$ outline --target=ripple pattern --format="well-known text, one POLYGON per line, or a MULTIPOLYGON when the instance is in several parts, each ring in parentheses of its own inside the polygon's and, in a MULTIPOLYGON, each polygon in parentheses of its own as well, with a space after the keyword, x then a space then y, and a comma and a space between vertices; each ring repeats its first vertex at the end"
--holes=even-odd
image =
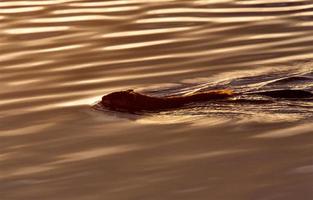
POLYGON ((1 99, 7 99, 17 97, 21 99, 48 94, 68 95, 78 93, 89 99, 117 87, 134 86, 142 87, 148 84, 155 84, 167 82, 178 82, 185 78, 196 78, 200 76, 209 76, 224 70, 235 69, 253 69, 263 65, 272 66, 283 64, 291 64, 312 58, 312 28, 311 24, 313 8, 312 1, 292 1, 284 3, 255 1, 223 1, 219 2, 191 1, 155 1, 151 2, 141 1, 58 1, 33 1, 29 4, 24 1, 2 1, 0 15, 2 23, 1 36, 1 82, 7 86, 7 90, 0 92, 1 99), (20 83, 25 83, 25 87, 21 87, 20 83))
POLYGON ((103 94, 118 90, 133 88, 139 90, 150 89, 151 93, 161 88, 164 93, 169 91, 186 92, 210 87, 218 82, 240 87, 249 82, 249 86, 286 75, 312 73, 313 49, 313 4, 312 0, 136 0, 1 0, 0 6, 0 195, 2 200, 25 199, 56 199, 96 200, 104 196, 107 200, 140 199, 208 199, 231 200, 254 199, 266 199, 281 200, 295 199, 310 200, 312 196, 310 173, 312 172, 311 128, 312 120, 312 103, 297 105, 297 114, 293 106, 288 107, 275 104, 262 113, 263 107, 243 106, 236 110, 234 105, 217 106, 212 110, 212 105, 150 115, 141 118, 135 115, 117 117, 115 113, 97 114, 89 109, 103 94), (228 168, 225 163, 232 163, 232 171, 228 168), (253 82, 243 77, 254 77, 253 82))

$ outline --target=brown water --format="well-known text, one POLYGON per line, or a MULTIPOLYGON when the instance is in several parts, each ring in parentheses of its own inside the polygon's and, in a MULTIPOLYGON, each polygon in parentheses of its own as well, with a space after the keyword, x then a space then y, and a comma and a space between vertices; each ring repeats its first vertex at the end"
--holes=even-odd
POLYGON ((0 200, 7 200, 104 200, 168 200, 172 199, 187 200, 309 200, 313 198, 313 106, 312 101, 281 101, 271 104, 218 104, 210 103, 176 110, 138 115, 90 109, 92 105, 104 94, 117 90, 133 88, 157 95, 192 92, 222 85, 241 90, 263 87, 302 89, 312 91, 313 62, 313 1, 309 0, 161 0, 107 0, 103 1, 85 0, 39 0, 27 1, 1 0, 0 8, 0 200), (307 77, 306 81, 288 82, 276 81, 295 76, 307 77))

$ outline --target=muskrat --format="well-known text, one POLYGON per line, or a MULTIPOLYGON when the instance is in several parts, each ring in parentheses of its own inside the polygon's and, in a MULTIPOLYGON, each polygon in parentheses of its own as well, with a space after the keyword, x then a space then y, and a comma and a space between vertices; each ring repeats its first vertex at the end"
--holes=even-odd
POLYGON ((212 91, 194 93, 189 95, 176 96, 164 97, 154 97, 138 93, 131 90, 127 90, 125 91, 114 92, 107 95, 103 96, 101 102, 102 106, 115 110, 120 110, 133 112, 134 111, 148 110, 152 111, 165 109, 176 108, 180 107, 189 103, 207 101, 212 100, 223 99, 234 96, 233 90, 210 90, 212 91))
POLYGON ((197 92, 187 95, 176 96, 162 97, 156 97, 150 96, 136 92, 133 90, 128 90, 110 93, 110 94, 103 96, 100 105, 107 108, 114 110, 118 110, 131 112, 147 110, 145 111, 153 111, 165 109, 178 108, 191 103, 208 101, 217 100, 222 100, 241 95, 259 95, 274 98, 297 99, 309 98, 313 98, 313 94, 311 92, 300 90, 281 90, 261 91, 241 93, 235 93, 234 91, 227 89, 222 89, 220 90, 213 90, 201 92, 197 92))

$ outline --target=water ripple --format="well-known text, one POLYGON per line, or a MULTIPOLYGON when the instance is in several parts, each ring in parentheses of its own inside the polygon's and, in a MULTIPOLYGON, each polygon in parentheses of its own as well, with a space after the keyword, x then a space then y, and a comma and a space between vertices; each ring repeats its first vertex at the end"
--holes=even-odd
MULTIPOLYGON (((105 93, 132 88, 155 95, 162 95, 171 92, 178 94, 210 88, 217 85, 243 90, 265 84, 271 88, 287 86, 282 82, 276 81, 306 73, 306 77, 312 75, 313 47, 313 4, 311 0, 153 0, 44 0, 1 0, 0 5, 0 146, 1 178, 0 191, 2 199, 49 199, 57 194, 57 199, 98 199, 101 195, 108 199, 135 199, 156 196, 162 199, 242 199, 246 197, 252 199, 307 199, 311 191, 308 186, 312 183, 305 172, 290 175, 297 170, 310 165, 312 155, 310 133, 312 118, 312 102, 289 102, 268 105, 246 104, 208 104, 143 116, 133 115, 123 115, 113 112, 95 113, 89 108, 105 93), (225 188, 234 188, 234 191, 224 193, 225 188), (232 164, 233 171, 224 163, 232 164)), ((288 82, 288 86, 312 91, 312 84, 307 81, 299 82, 288 82)))

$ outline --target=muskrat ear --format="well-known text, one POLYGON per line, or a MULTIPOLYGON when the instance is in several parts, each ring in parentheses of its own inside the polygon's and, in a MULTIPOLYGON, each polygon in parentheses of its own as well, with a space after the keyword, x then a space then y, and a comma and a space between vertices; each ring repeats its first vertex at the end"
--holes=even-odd
POLYGON ((130 90, 126 90, 126 92, 134 92, 134 90, 132 89, 128 89, 130 90))

